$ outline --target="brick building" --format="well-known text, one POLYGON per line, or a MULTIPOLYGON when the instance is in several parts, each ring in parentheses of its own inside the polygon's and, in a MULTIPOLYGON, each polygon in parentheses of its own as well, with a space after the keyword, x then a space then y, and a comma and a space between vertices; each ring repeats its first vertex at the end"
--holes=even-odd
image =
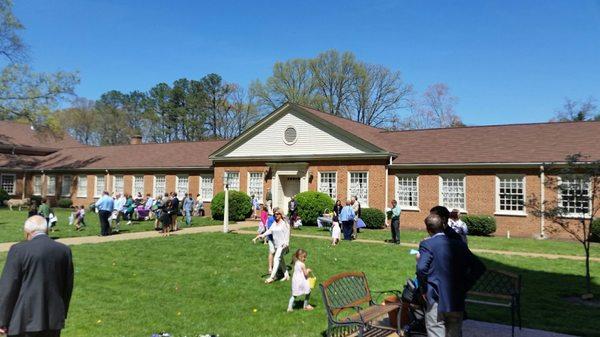
POLYGON ((0 170, 2 187, 15 197, 42 195, 54 200, 65 197, 73 199, 74 204, 88 205, 104 191, 159 195, 167 191, 201 194, 207 210, 213 195, 223 190, 223 179, 227 175, 230 187, 264 198, 270 190, 274 204, 285 208, 290 197, 302 191, 317 190, 342 200, 356 194, 364 207, 387 208, 393 198, 398 200, 402 210, 401 227, 422 228, 422 221, 430 207, 439 204, 461 209, 464 213, 495 215, 498 225, 497 234, 502 235, 509 231, 514 235, 527 236, 538 235, 548 223, 527 213, 523 203, 531 194, 559 199, 543 188, 544 166, 551 162, 562 162, 567 154, 582 153, 600 160, 600 122, 582 122, 506 125, 392 132, 368 126, 295 104, 285 104, 230 141, 181 142, 162 144, 137 144, 95 147, 81 145, 67 137, 61 140, 43 139, 26 125, 0 121, 0 170))

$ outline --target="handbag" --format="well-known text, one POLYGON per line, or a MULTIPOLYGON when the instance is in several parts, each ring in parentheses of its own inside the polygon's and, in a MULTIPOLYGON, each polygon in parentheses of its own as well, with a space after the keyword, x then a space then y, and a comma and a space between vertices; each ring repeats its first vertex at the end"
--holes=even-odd
POLYGON ((312 274, 311 272, 312 276, 307 278, 310 289, 314 289, 316 285, 317 279, 313 272, 312 274))

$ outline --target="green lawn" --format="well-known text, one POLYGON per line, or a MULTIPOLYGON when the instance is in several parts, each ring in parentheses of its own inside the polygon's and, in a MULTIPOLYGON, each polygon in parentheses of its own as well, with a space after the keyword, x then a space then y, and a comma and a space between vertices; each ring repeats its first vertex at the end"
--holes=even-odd
MULTIPOLYGON (((251 235, 211 233, 77 246, 72 246, 75 263, 75 288, 68 320, 63 336, 101 337, 108 336, 150 336, 152 332, 167 331, 178 337, 213 333, 222 336, 320 336, 326 327, 326 319, 319 292, 315 291, 311 301, 317 308, 311 312, 285 312, 290 289, 290 282, 265 285, 263 281, 266 268, 266 245, 251 243, 251 235)), ((600 336, 597 319, 600 315, 600 308, 590 308, 565 302, 562 297, 579 293, 582 288, 583 263, 564 260, 550 260, 531 258, 507 257, 492 254, 484 256, 486 265, 520 273, 523 277, 523 321, 525 327, 538 328, 585 336, 600 336)), ((301 247, 309 251, 307 266, 315 270, 319 282, 336 273, 352 270, 366 271, 372 289, 399 288, 414 271, 414 257, 409 255, 406 247, 355 242, 343 242, 339 247, 331 248, 327 241, 292 237, 291 251, 301 247)), ((469 307, 470 316, 475 319, 505 323, 509 322, 508 310, 469 307)), ((594 292, 600 295, 600 279, 594 278, 594 292)), ((592 264, 592 275, 600 275, 600 264, 592 264)), ((6 254, 0 255, 0 266, 4 261, 6 254)), ((285 258, 290 262, 291 253, 285 258)))
MULTIPOLYGON (((85 217, 86 227, 82 230, 76 231, 74 226, 68 225, 68 221, 70 210, 66 209, 55 208, 54 210, 58 218, 58 224, 55 228, 54 232, 49 233, 51 237, 56 238, 90 236, 98 235, 100 232, 98 214, 91 212, 87 212, 85 217)), ((27 217, 27 211, 11 211, 5 208, 0 208, 0 242, 13 242, 23 240, 23 224, 27 217)), ((122 221, 120 227, 120 233, 147 231, 153 230, 154 226, 154 219, 147 221, 134 221, 131 226, 126 225, 126 221, 122 221)), ((192 226, 222 225, 222 221, 216 221, 206 217, 193 217, 192 226)), ((185 223, 184 217, 179 217, 180 225, 185 223)))
MULTIPOLYGON (((556 240, 538 240, 530 238, 523 238, 489 237, 469 236, 469 247, 473 249, 507 250, 512 251, 540 253, 584 256, 584 251, 582 246, 578 241, 556 240)), ((360 239, 385 240, 392 238, 389 229, 374 230, 370 229, 363 229, 359 235, 360 239)), ((418 244, 421 240, 427 236, 426 231, 406 230, 401 230, 401 242, 418 244)), ((295 230, 294 233, 330 236, 330 231, 319 229, 315 227, 304 227, 300 230, 295 230)), ((600 243, 593 243, 589 254, 594 257, 600 257, 600 243)))

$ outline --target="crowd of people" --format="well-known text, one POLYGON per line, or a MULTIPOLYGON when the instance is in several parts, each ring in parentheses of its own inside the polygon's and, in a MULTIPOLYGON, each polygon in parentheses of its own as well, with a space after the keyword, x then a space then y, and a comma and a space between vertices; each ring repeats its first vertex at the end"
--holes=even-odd
POLYGON ((137 219, 146 220, 154 220, 154 229, 162 232, 163 236, 169 236, 172 231, 176 231, 180 229, 180 225, 178 219, 182 215, 186 226, 191 226, 192 222, 192 216, 204 216, 203 201, 199 193, 194 200, 192 193, 185 193, 181 200, 177 192, 167 193, 153 197, 148 193, 145 197, 139 192, 135 198, 129 194, 125 194, 117 193, 111 196, 106 190, 102 196, 98 199, 94 205, 98 213, 100 224, 100 236, 106 236, 119 231, 121 221, 127 221, 127 225, 131 225, 133 221, 137 219))

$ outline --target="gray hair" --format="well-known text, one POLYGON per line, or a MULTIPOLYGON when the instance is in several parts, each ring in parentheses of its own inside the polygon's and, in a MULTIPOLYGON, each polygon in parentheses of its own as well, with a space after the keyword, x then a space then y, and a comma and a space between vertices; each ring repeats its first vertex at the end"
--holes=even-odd
POLYGON ((27 233, 33 234, 38 233, 47 233, 48 229, 48 225, 46 221, 46 219, 41 216, 37 215, 36 215, 29 217, 25 222, 24 227, 24 231, 27 233))

